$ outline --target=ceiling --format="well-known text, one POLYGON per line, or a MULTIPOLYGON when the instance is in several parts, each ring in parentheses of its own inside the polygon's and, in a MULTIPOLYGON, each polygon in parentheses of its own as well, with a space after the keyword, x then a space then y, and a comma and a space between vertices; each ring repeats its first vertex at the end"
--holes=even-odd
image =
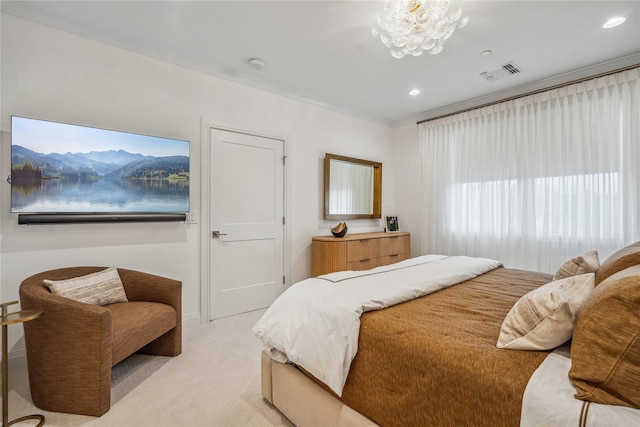
POLYGON ((448 112, 628 65, 640 63, 640 0, 610 1, 462 1, 463 12, 470 17, 467 26, 455 31, 440 54, 394 59, 380 41, 372 36, 371 29, 384 3, 380 1, 2 1, 2 12, 47 25, 91 39, 217 76, 329 108, 388 126, 399 126, 448 112), (494 71, 511 61, 520 69, 520 73, 490 82, 481 76, 481 72, 494 71), (606 31, 601 26, 609 17, 625 16, 626 23, 606 31), (250 68, 248 60, 255 57, 263 58, 266 66, 260 70, 250 68), (411 97, 406 93, 413 88, 421 89, 421 95, 411 97), (484 50, 492 50, 490 55, 480 55, 484 50))

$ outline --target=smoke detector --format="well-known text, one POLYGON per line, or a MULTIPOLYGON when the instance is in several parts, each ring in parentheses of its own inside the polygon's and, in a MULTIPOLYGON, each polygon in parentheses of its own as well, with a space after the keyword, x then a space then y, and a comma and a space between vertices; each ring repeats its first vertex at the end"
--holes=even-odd
POLYGON ((259 70, 263 69, 265 65, 265 63, 263 59, 259 58, 252 58, 248 60, 248 62, 249 66, 254 69, 259 70))
POLYGON ((508 63, 503 65, 499 68, 497 70, 481 72, 480 75, 487 80, 485 81, 492 82, 521 72, 520 68, 513 62, 508 63))

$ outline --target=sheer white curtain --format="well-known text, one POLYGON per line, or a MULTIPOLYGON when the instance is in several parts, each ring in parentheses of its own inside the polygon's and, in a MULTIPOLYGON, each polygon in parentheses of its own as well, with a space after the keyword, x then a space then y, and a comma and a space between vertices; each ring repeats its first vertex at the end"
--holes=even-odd
POLYGON ((640 240, 640 221, 638 215, 640 194, 640 67, 629 70, 421 124, 418 128, 422 158, 424 228, 422 253, 461 254, 499 259, 510 267, 553 272, 564 259, 596 248, 602 259, 625 244, 640 240))

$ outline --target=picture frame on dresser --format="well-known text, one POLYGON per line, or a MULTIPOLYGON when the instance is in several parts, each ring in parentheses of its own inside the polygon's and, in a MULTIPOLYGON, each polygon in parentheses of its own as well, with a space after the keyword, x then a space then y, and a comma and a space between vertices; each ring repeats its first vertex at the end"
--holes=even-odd
POLYGON ((386 230, 390 232, 402 231, 400 229, 400 228, 397 216, 386 216, 386 230))

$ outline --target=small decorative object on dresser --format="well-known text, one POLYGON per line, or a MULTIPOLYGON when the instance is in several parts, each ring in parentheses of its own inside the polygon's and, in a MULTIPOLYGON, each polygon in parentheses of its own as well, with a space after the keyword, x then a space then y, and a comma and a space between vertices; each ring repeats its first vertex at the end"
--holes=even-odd
POLYGON ((385 233, 381 232, 357 233, 340 238, 328 236, 318 236, 312 238, 312 276, 317 276, 337 271, 354 270, 364 270, 401 261, 410 257, 410 234, 406 232, 385 233))
POLYGON ((347 227, 346 223, 342 222, 336 226, 330 229, 334 237, 339 238, 344 237, 347 231, 347 227))

